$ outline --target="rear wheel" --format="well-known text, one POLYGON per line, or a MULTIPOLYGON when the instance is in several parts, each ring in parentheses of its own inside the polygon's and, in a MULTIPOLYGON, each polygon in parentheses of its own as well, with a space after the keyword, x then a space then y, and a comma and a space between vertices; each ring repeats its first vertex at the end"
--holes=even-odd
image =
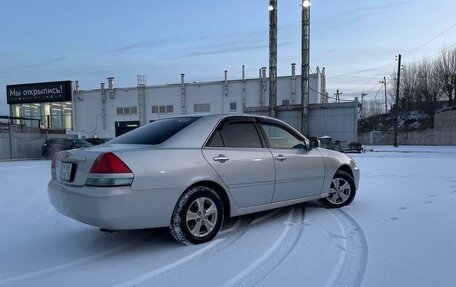
POLYGON ((217 235, 222 225, 224 214, 223 205, 221 199, 213 189, 203 186, 196 186, 187 190, 179 199, 174 209, 170 227, 171 233, 176 240, 184 244, 198 244, 210 241, 217 235))
POLYGON ((351 203, 355 197, 356 191, 353 177, 349 173, 339 170, 338 170, 332 179, 328 196, 319 200, 326 206, 332 208, 342 207, 351 203))

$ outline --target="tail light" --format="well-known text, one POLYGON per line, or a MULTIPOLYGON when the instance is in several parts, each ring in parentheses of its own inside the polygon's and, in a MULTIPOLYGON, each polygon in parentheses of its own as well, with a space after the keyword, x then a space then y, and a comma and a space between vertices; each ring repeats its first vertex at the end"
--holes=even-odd
POLYGON ((134 176, 130 168, 118 157, 114 154, 110 152, 100 154, 92 166, 85 185, 94 186, 126 186, 131 185, 134 178, 134 176))

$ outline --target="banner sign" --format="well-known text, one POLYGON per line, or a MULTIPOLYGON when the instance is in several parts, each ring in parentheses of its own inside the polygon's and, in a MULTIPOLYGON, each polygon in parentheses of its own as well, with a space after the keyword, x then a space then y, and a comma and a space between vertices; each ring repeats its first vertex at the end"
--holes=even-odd
POLYGON ((50 82, 36 83, 13 85, 6 85, 7 97, 7 104, 33 103, 48 102, 56 102, 71 101, 72 97, 72 81, 61 81, 57 82, 50 82))

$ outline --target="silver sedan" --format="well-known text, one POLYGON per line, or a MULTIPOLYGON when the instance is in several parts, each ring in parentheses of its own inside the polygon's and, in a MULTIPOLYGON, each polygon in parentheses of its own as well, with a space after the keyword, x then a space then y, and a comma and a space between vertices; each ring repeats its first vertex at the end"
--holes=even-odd
POLYGON ((48 186, 49 198, 54 207, 64 215, 85 223, 107 229, 118 230, 165 227, 169 226, 172 235, 180 242, 187 244, 196 244, 209 241, 216 236, 222 225, 224 218, 257 212, 318 199, 327 207, 340 207, 353 202, 359 181, 359 170, 352 159, 342 153, 319 148, 311 148, 308 140, 288 124, 273 118, 249 115, 206 115, 202 116, 183 116, 160 119, 114 139, 103 145, 84 149, 59 152, 54 158, 51 166, 52 178, 48 186))

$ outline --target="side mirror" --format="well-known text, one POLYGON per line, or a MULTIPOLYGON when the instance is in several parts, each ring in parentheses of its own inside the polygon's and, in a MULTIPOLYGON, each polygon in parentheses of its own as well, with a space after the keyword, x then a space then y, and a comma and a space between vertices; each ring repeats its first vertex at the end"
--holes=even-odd
POLYGON ((311 150, 312 148, 316 148, 320 147, 320 141, 319 139, 315 137, 311 137, 310 139, 309 137, 310 146, 311 150))

